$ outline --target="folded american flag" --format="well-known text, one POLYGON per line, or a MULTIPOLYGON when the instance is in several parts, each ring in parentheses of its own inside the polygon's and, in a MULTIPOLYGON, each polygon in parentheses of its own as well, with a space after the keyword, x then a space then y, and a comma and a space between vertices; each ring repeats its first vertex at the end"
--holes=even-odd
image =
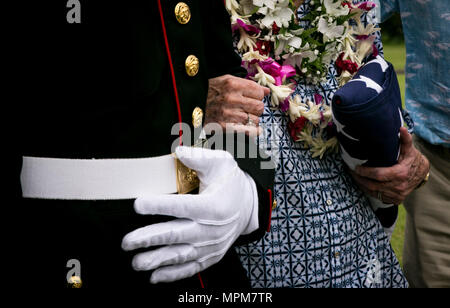
MULTIPOLYGON (((337 136, 340 143, 342 156, 346 164, 353 170, 358 165, 374 167, 390 167, 396 164, 398 160, 400 149, 399 131, 403 123, 401 95, 396 74, 393 65, 378 56, 360 68, 356 75, 346 84, 335 93, 332 102, 333 119, 337 129, 337 136)), ((397 207, 390 204, 385 204, 376 198, 368 197, 375 212, 386 229, 391 228, 395 223, 398 213, 397 207)))

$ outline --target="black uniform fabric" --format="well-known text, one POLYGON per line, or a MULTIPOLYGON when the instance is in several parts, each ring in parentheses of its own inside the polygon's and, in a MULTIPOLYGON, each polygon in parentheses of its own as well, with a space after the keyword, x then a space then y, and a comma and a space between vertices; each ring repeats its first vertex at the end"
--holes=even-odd
MULTIPOLYGON (((140 227, 171 219, 170 217, 136 215, 133 209, 133 200, 119 201, 58 201, 22 199, 20 187, 21 156, 68 158, 119 158, 150 157, 169 154, 178 134, 171 135, 172 127, 179 121, 159 13, 156 0, 142 1, 123 1, 89 0, 81 1, 81 24, 69 24, 66 19, 67 0, 55 1, 31 1, 10 12, 17 18, 11 25, 16 30, 13 41, 15 45, 14 68, 11 78, 18 87, 14 89, 14 99, 8 107, 7 114, 13 120, 8 133, 8 163, 6 175, 12 211, 8 214, 15 227, 10 231, 12 266, 19 284, 29 284, 30 266, 36 268, 40 287, 66 287, 66 261, 77 258, 81 263, 81 276, 84 287, 156 287, 149 284, 150 272, 134 272, 131 266, 132 257, 138 252, 123 252, 120 244, 124 235, 140 227)), ((205 110, 209 78, 227 74, 245 74, 240 67, 240 60, 233 50, 228 16, 222 0, 184 0, 190 7, 192 18, 187 25, 178 24, 173 10, 178 1, 162 0, 162 5, 179 94, 183 121, 192 126, 192 111, 197 106, 205 110), (188 55, 194 55, 199 59, 200 69, 197 76, 189 77, 185 71, 185 60, 188 55)), ((270 202, 267 190, 272 188, 274 170, 260 170, 259 165, 262 158, 238 160, 239 166, 253 177, 258 186, 260 229, 248 236, 240 238, 239 242, 255 240, 263 235, 269 224, 270 202)), ((232 248, 221 262, 202 273, 204 287, 249 287, 245 273, 232 248)), ((200 288, 200 280, 197 276, 169 285, 173 287, 200 288)))

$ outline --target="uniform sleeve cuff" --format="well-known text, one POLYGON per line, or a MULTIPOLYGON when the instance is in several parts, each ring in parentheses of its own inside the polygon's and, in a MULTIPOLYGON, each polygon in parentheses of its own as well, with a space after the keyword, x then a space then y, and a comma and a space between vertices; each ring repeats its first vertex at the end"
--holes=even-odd
POLYGON ((249 181, 250 182, 253 198, 252 210, 249 222, 246 229, 244 230, 242 234, 244 235, 249 234, 255 231, 259 228, 259 208, 258 206, 259 202, 257 190, 256 185, 252 177, 245 173, 245 174, 249 181))

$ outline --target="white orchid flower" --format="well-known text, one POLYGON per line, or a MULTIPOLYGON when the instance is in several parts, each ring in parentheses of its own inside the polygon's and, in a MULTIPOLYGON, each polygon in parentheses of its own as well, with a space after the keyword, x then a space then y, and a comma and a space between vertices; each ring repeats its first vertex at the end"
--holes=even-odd
POLYGON ((342 6, 342 1, 338 1, 334 2, 334 0, 324 0, 323 3, 328 14, 336 17, 348 15, 350 10, 348 7, 346 7, 342 6))
POLYGON ((301 66, 303 59, 303 54, 300 52, 295 52, 297 53, 287 54, 283 55, 282 57, 284 60, 284 65, 292 65, 290 66, 301 68, 301 66))
POLYGON ((300 48, 302 43, 302 39, 299 37, 293 37, 288 40, 288 45, 295 48, 295 49, 299 49, 300 48))
POLYGON ((269 8, 267 7, 262 7, 258 9, 257 13, 264 15, 264 16, 268 14, 269 10, 269 8))
POLYGON ((278 40, 276 47, 274 51, 275 56, 280 56, 281 54, 284 50, 287 44, 287 40, 278 40))
POLYGON ((300 28, 296 30, 290 30, 290 33, 295 36, 299 36, 306 30, 302 28, 300 28))
POLYGON ((294 37, 294 35, 288 32, 287 32, 283 34, 277 34, 276 37, 278 40, 283 40, 287 41, 294 37))
POLYGON ((313 62, 317 59, 317 55, 311 50, 307 50, 307 51, 302 52, 303 56, 303 58, 308 58, 308 62, 313 62))
POLYGON ((335 21, 330 24, 328 22, 325 18, 321 17, 320 18, 318 24, 318 31, 322 33, 324 36, 324 40, 325 42, 333 40, 340 37, 344 34, 345 28, 342 24, 338 26, 336 21, 335 21))
POLYGON ((308 59, 308 62, 313 62, 317 59, 318 55, 319 54, 311 50, 309 43, 306 43, 300 50, 296 52, 283 55, 284 63, 290 65, 294 67, 296 66, 301 69, 301 65, 304 60, 304 59, 308 59))
POLYGON ((253 0, 241 0, 240 3, 240 5, 242 9, 243 14, 249 16, 253 13, 255 9, 255 5, 253 4, 253 0))
MULTIPOLYGON (((264 2, 269 9, 265 12, 265 16, 260 22, 261 25, 268 29, 271 29, 274 22, 279 27, 288 27, 291 20, 295 13, 290 9, 289 4, 289 0, 285 1, 286 0, 279 0, 276 6, 272 8, 270 7, 264 2)), ((259 1, 266 1, 273 2, 269 0, 254 0, 254 5, 258 6, 255 2, 259 3, 259 1)))
POLYGON ((253 4, 256 6, 261 7, 265 6, 273 10, 274 8, 275 10, 275 5, 277 1, 278 0, 253 0, 253 4))
POLYGON ((289 41, 294 38, 294 35, 293 35, 289 33, 284 33, 286 34, 280 34, 275 36, 277 43, 276 47, 274 51, 274 54, 277 56, 281 55, 287 46, 289 41))

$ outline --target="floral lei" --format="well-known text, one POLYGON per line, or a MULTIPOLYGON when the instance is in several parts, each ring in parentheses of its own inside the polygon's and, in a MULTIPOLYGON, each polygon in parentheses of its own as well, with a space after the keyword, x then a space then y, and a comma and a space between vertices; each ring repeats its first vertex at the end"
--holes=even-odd
POLYGON ((247 77, 271 89, 271 105, 287 114, 289 118, 288 130, 294 141, 303 142, 304 146, 310 148, 313 157, 322 157, 328 151, 338 150, 337 138, 330 133, 333 124, 331 108, 324 101, 322 95, 314 94, 314 101, 302 101, 299 95, 293 95, 296 84, 300 81, 310 84, 315 84, 325 81, 330 66, 335 65, 338 75, 338 80, 340 87, 348 82, 356 73, 367 57, 372 54, 376 56, 378 52, 374 44, 375 37, 374 33, 380 29, 373 24, 364 25, 361 19, 362 15, 374 8, 375 4, 369 0, 355 5, 348 1, 334 0, 226 0, 226 6, 231 16, 233 31, 240 36, 236 47, 242 55, 243 65, 247 70, 247 77), (300 17, 304 2, 310 6, 308 12, 300 17), (326 130, 328 138, 324 137, 326 130))

